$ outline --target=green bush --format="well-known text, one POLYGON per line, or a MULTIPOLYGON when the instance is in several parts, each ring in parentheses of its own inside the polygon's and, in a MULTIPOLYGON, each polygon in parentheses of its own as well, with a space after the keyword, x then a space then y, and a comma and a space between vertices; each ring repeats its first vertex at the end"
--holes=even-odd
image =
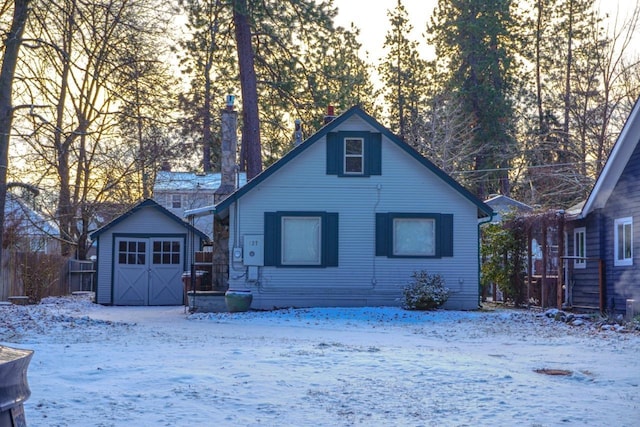
POLYGON ((403 308, 410 310, 432 310, 441 307, 447 300, 449 296, 449 289, 445 287, 445 282, 441 275, 437 274, 430 275, 424 270, 419 271, 415 271, 412 275, 413 280, 403 287, 403 297, 402 304, 403 308))

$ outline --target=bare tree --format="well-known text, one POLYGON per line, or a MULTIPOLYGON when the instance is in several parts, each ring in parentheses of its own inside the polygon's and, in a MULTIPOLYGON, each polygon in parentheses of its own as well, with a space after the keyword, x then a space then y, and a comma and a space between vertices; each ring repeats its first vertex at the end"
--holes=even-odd
MULTIPOLYGON (((4 227, 5 203, 7 188, 7 178, 8 154, 14 113, 13 98, 13 88, 19 52, 22 41, 22 37, 29 13, 29 0, 14 0, 11 25, 3 40, 2 62, 0 70, 0 261, 2 257, 2 239, 4 227)), ((11 2, 7 0, 0 4, 1 17, 11 9, 11 2)))
MULTIPOLYGON (((132 42, 152 27, 149 21, 153 3, 128 0, 81 1, 77 0, 41 0, 41 4, 34 12, 34 21, 30 31, 33 36, 28 42, 33 48, 23 63, 26 89, 33 107, 29 116, 33 132, 25 137, 30 146, 34 166, 43 178, 40 184, 48 184, 57 197, 55 216, 59 226, 62 240, 61 255, 75 254, 81 259, 85 257, 88 230, 96 210, 96 204, 103 200, 108 200, 119 187, 130 183, 132 175, 138 175, 140 146, 123 144, 121 133, 124 112, 133 105, 137 105, 135 97, 141 93, 131 90, 132 70, 140 70, 151 62, 148 57, 139 56, 151 49, 132 50, 132 42)), ((129 202, 139 199, 140 194, 129 194, 129 202)))

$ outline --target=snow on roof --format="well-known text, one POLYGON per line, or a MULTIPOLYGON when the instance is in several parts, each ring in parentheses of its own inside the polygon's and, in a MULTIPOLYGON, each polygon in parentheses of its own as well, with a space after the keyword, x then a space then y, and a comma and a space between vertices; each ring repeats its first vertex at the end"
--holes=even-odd
MULTIPOLYGON (((157 173, 153 191, 155 192, 170 191, 186 191, 207 190, 214 191, 221 186, 221 172, 206 173, 186 172, 160 171, 157 173)), ((239 186, 246 184, 246 172, 241 172, 238 174, 239 186)))
POLYGON ((46 219, 42 214, 29 207, 19 196, 8 192, 6 196, 5 215, 8 218, 18 219, 23 222, 23 231, 30 235, 42 235, 59 236, 59 229, 55 223, 46 219))
POLYGON ((495 211, 502 213, 506 213, 514 209, 519 212, 528 212, 533 211, 532 207, 528 205, 506 196, 502 195, 495 195, 484 201, 488 205, 495 211))

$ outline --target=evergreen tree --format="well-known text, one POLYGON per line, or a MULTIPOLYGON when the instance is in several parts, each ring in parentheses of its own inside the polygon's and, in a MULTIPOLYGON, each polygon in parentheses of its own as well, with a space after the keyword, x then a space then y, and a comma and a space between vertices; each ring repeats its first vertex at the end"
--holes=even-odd
POLYGON ((418 43, 406 38, 413 28, 409 21, 408 14, 402 2, 398 0, 395 9, 388 12, 391 27, 385 37, 384 48, 389 51, 378 68, 384 87, 383 92, 386 103, 389 109, 389 121, 391 130, 398 134, 401 139, 414 141, 419 137, 410 131, 416 128, 420 115, 420 109, 424 101, 427 64, 425 60, 421 59, 417 49, 418 43))
MULTIPOLYGON (((263 163, 269 164, 281 156, 290 146, 294 118, 301 118, 307 135, 320 126, 323 113, 329 104, 347 108, 354 103, 374 106, 368 66, 358 58, 359 44, 354 30, 333 28, 333 18, 337 12, 326 2, 317 3, 311 0, 298 0, 286 2, 247 0, 245 12, 250 30, 254 64, 263 163)), ((188 12, 191 37, 184 45, 187 50, 184 60, 185 68, 192 80, 192 94, 185 106, 204 100, 203 83, 209 75, 213 94, 222 90, 238 94, 240 86, 238 61, 233 27, 233 10, 230 3, 219 0, 185 0, 183 4, 188 12), (207 53, 207 46, 214 46, 210 70, 203 67, 206 61, 197 59, 207 53), (221 8, 214 14, 201 13, 205 4, 217 5, 221 8), (215 28, 215 46, 210 43, 210 32, 215 28), (198 9, 193 9, 192 4, 201 5, 198 9)), ((191 135, 197 135, 196 127, 190 126, 191 135)), ((198 114, 203 108, 187 109, 198 114)))
POLYGON ((478 2, 474 0, 440 0, 429 27, 431 39, 436 49, 438 71, 444 72, 444 88, 457 96, 463 103, 465 112, 474 118, 473 142, 477 150, 474 168, 477 172, 475 191, 481 199, 496 191, 509 195, 510 189, 508 170, 515 151, 515 145, 512 101, 516 68, 515 57, 515 47, 510 37, 515 24, 512 18, 511 0, 500 0, 488 2, 478 2))

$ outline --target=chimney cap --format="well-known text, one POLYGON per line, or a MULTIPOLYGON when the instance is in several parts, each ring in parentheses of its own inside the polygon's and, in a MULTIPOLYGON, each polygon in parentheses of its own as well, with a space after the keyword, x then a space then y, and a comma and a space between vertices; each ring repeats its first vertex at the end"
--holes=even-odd
POLYGON ((229 94, 226 97, 226 108, 229 110, 233 110, 234 106, 235 99, 235 95, 229 94))

